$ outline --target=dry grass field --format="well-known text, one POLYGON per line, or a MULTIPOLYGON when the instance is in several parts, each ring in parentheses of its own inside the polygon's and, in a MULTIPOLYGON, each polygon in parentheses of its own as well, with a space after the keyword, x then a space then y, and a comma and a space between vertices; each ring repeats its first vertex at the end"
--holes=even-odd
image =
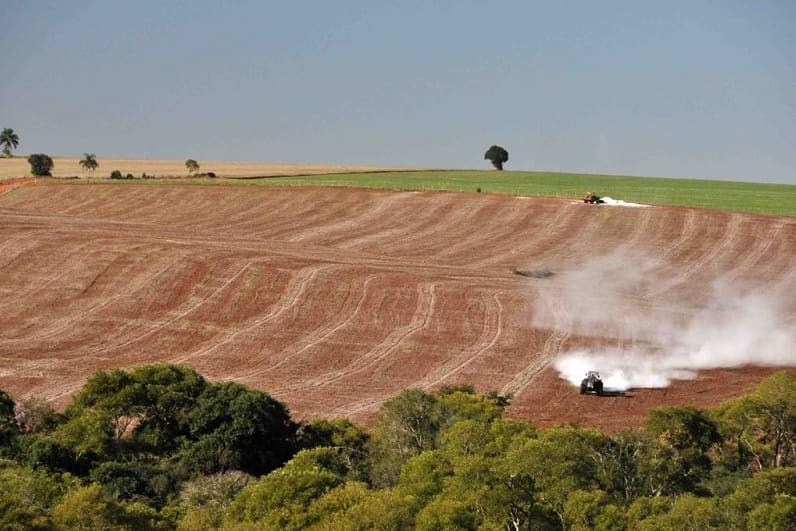
MULTIPOLYGON (((200 166, 200 172, 214 172, 218 177, 237 178, 275 176, 288 176, 399 170, 405 170, 410 168, 396 168, 368 166, 308 164, 293 163, 208 161, 197 159, 200 166)), ((99 167, 96 171, 94 177, 108 177, 113 170, 118 170, 125 175, 129 173, 139 177, 144 173, 158 177, 188 177, 184 160, 129 159, 105 158, 98 156, 99 167)), ((27 160, 27 155, 17 155, 12 158, 0 158, 0 180, 30 176, 30 166, 27 160)), ((87 177, 86 171, 78 164, 82 157, 54 157, 53 177, 87 177)))

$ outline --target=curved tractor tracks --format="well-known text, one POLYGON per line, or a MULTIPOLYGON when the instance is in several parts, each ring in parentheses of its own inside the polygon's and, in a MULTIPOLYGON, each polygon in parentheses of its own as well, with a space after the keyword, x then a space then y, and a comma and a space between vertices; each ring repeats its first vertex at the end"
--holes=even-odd
POLYGON ((570 393, 567 382, 549 382, 551 364, 569 342, 603 344, 614 339, 619 347, 635 340, 628 323, 617 332, 631 337, 604 338, 580 329, 579 316, 560 297, 567 270, 588 266, 588 253, 647 253, 657 260, 649 270, 651 288, 624 298, 630 311, 671 310, 675 298, 686 291, 693 306, 709 295, 708 278, 713 274, 757 286, 793 283, 796 224, 792 219, 661 207, 639 210, 583 205, 557 199, 423 192, 401 192, 311 188, 303 189, 166 186, 18 185, 12 193, 0 191, 0 295, 0 387, 17 396, 38 394, 63 403, 96 370, 160 361, 190 364, 214 382, 232 380, 275 394, 298 418, 339 415, 365 420, 383 402, 409 386, 430 389, 447 384, 470 383, 480 390, 513 394, 517 412, 535 411, 533 405, 545 402, 549 415, 567 419, 566 400, 559 405, 539 393, 570 393), (512 271, 544 267, 556 273, 552 278, 526 278, 512 271), (542 304, 551 318, 534 326, 533 313, 542 304))

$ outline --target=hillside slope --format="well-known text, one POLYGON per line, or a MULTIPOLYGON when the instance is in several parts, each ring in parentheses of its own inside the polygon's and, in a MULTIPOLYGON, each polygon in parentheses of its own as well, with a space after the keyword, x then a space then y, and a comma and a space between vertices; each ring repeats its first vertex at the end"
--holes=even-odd
POLYGON ((267 391, 287 404, 296 418, 345 416, 366 421, 385 399, 408 387, 472 384, 479 390, 514 394, 509 413, 545 425, 572 421, 612 429, 640 424, 648 408, 683 403, 707 406, 743 392, 772 369, 751 367, 702 371, 696 380, 674 382, 669 388, 636 390, 611 397, 584 397, 551 366, 558 355, 577 348, 617 348, 627 351, 661 351, 660 335, 641 323, 670 323, 673 330, 693 320, 713 299, 718 278, 729 291, 792 295, 778 309, 784 328, 796 325, 796 218, 660 207, 626 208, 577 204, 565 200, 440 192, 400 192, 320 188, 58 185, 20 186, 0 198, 0 387, 17 397, 36 393, 63 405, 93 371, 156 361, 187 363, 213 380, 232 380, 267 391), (553 272, 545 278, 526 278, 512 270, 553 272))

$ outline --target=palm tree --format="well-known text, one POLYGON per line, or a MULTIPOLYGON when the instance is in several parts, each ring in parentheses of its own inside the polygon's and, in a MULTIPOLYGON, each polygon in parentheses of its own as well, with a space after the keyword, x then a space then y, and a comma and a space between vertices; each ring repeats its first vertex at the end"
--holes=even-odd
POLYGON ((0 144, 4 146, 2 150, 3 154, 7 157, 12 157, 11 151, 17 147, 19 142, 19 138, 17 134, 10 128, 4 128, 0 136, 0 144))
POLYGON ((79 163, 84 169, 88 171, 89 175, 92 175, 94 171, 99 165, 94 154, 84 153, 84 157, 79 163))

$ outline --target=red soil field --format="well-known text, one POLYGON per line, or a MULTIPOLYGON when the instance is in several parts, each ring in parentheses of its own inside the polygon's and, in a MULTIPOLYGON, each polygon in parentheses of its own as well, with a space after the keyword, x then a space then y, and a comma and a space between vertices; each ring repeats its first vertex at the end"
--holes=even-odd
MULTIPOLYGON (((580 345, 607 344, 620 347, 636 341, 631 331, 606 338, 579 328, 557 294, 566 287, 566 272, 587 266, 590 257, 625 250, 655 258, 655 265, 645 273, 649 281, 621 297, 628 310, 685 319, 709 297, 714 278, 761 291, 775 285, 791 293, 786 322, 796 323, 796 218, 665 207, 631 208, 585 205, 557 199, 437 192, 406 192, 318 188, 114 185, 66 185, 53 183, 19 187, 0 196, 0 387, 16 398, 39 394, 62 408, 93 372, 159 361, 188 364, 213 381, 235 381, 267 392, 286 403, 295 419, 344 416, 366 423, 384 401, 406 388, 472 384, 480 392, 514 393, 508 414, 544 426, 571 422, 612 430, 641 425, 649 408, 681 404, 709 407, 746 391, 777 368, 746 367, 701 372, 696 380, 678 381, 667 389, 640 389, 618 397, 579 396, 577 388, 559 378, 551 364, 558 354, 580 345), (513 269, 553 271, 555 275, 537 280, 514 274, 513 269), (553 320, 539 326, 535 313, 546 304, 553 320)), ((600 303, 583 293, 585 304, 600 303)))

